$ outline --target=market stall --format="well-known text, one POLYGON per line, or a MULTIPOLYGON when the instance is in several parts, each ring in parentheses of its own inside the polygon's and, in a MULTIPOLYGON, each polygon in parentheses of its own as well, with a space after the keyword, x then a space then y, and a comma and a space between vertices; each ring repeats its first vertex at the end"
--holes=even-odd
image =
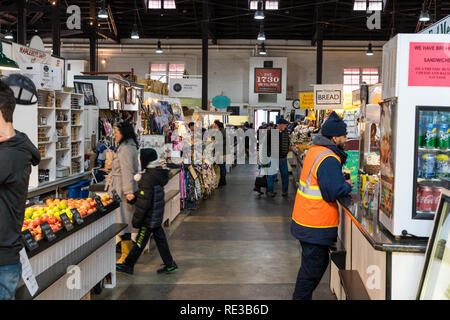
MULTIPOLYGON (((450 97, 447 93, 449 83, 426 72, 427 68, 442 68, 432 58, 425 60, 421 59, 422 49, 431 55, 440 56, 448 41, 445 35, 420 35, 398 34, 383 47, 383 72, 382 101, 378 104, 370 104, 367 95, 366 106, 362 109, 358 192, 352 195, 352 201, 341 204, 341 221, 339 231, 341 254, 345 255, 345 262, 341 263, 335 258, 331 265, 331 287, 339 299, 357 295, 349 284, 349 279, 358 284, 370 299, 415 299, 423 268, 428 240, 437 222, 435 218, 443 189, 448 188, 449 178, 449 158, 448 117, 450 113, 450 97)), ((336 253, 331 256, 340 256, 336 253)))
POLYGON ((16 299, 57 300, 63 299, 72 300, 78 300, 85 296, 100 282, 107 276, 110 282, 104 286, 111 288, 115 287, 115 236, 127 226, 116 222, 114 211, 120 204, 120 199, 104 196, 100 198, 56 200, 48 199, 45 204, 31 206, 26 209, 22 234, 22 238, 25 248, 21 254, 21 259, 26 281, 21 280, 16 295, 16 299))

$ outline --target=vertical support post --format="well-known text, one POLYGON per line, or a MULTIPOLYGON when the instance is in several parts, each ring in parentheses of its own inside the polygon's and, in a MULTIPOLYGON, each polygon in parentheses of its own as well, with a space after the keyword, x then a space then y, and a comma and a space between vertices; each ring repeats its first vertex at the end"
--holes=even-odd
POLYGON ((95 33, 92 29, 92 31, 89 37, 90 49, 90 72, 96 72, 97 70, 97 38, 95 33))
POLYGON ((17 0, 17 42, 22 45, 26 45, 26 40, 27 42, 26 35, 26 4, 25 0, 17 0))
POLYGON ((207 111, 208 107, 208 46, 209 24, 209 0, 203 0, 203 7, 202 36, 202 109, 207 111))
POLYGON ((316 23, 316 34, 317 38, 316 45, 316 84, 322 84, 323 66, 323 39, 322 16, 322 5, 316 3, 315 9, 316 23))
POLYGON ((53 55, 60 56, 61 41, 60 32, 60 10, 59 6, 60 4, 60 0, 55 0, 55 4, 52 8, 52 31, 53 43, 52 47, 53 51, 53 55))

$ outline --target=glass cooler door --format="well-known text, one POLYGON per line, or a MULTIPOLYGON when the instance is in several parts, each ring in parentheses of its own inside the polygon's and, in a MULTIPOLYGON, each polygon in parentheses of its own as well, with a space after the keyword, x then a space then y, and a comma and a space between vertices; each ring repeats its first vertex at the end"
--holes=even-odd
POLYGON ((449 173, 450 168, 449 164, 450 146, 450 108, 446 107, 417 107, 416 112, 416 141, 414 182, 416 182, 413 191, 413 208, 412 219, 433 219, 438 205, 442 189, 446 180, 450 177, 449 173))
POLYGON ((441 198, 434 225, 433 231, 431 235, 426 253, 424 267, 418 290, 417 298, 421 300, 450 300, 450 214, 450 193, 448 189, 443 189, 443 193, 441 198))

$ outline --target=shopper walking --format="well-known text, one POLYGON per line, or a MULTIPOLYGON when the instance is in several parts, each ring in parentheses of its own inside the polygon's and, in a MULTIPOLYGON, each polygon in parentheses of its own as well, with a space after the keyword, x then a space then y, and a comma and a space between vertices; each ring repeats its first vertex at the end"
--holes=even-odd
POLYGON ((226 131, 224 127, 224 124, 218 120, 215 120, 212 126, 213 129, 217 129, 221 132, 223 139, 222 137, 223 149, 223 159, 222 163, 218 165, 220 169, 220 178, 219 187, 227 185, 226 184, 226 142, 227 144, 226 137, 226 131))
POLYGON ((287 156, 289 152, 290 146, 290 139, 289 134, 287 130, 287 126, 290 125, 288 121, 282 118, 280 118, 277 123, 279 132, 279 167, 282 183, 282 196, 284 197, 288 195, 289 179, 287 156))
MULTIPOLYGON (((15 300, 15 292, 22 274, 22 267, 19 254, 23 247, 20 236, 24 217, 25 207, 28 191, 29 178, 32 166, 38 165, 40 161, 40 153, 25 134, 14 129, 13 124, 13 114, 17 103, 13 92, 5 82, 0 81, 0 162, 1 166, 0 173, 0 300, 15 300)), ((23 84, 29 84, 28 90, 37 97, 35 86, 20 75, 16 75, 7 81, 12 86, 18 86, 21 90, 26 89, 18 83, 12 84, 13 79, 18 80, 23 84)))
POLYGON ((155 150, 150 148, 141 149, 140 157, 141 165, 141 173, 136 175, 135 179, 138 183, 138 190, 135 194, 135 207, 135 211, 132 222, 133 227, 140 229, 135 243, 131 251, 123 263, 116 266, 117 271, 133 274, 134 270, 134 266, 142 253, 150 238, 151 234, 153 234, 160 255, 164 263, 164 267, 156 271, 158 274, 165 273, 170 273, 176 271, 178 267, 172 257, 169 248, 166 236, 162 227, 165 203, 164 194, 164 187, 169 180, 169 171, 160 166, 157 154, 155 150))
POLYGON ((337 240, 337 230, 339 222, 339 212, 336 200, 347 195, 351 192, 353 185, 351 180, 346 181, 342 172, 342 165, 346 162, 347 154, 343 151, 347 137, 346 124, 334 111, 322 127, 321 134, 312 140, 314 144, 306 154, 300 180, 300 186, 298 190, 292 215, 291 230, 292 235, 299 240, 302 247, 302 259, 293 296, 293 300, 311 300, 313 292, 319 283, 329 264, 329 246, 337 240))
POLYGON ((133 126, 127 122, 120 122, 115 127, 115 139, 118 147, 113 159, 112 170, 108 177, 107 191, 115 190, 122 200, 120 208, 116 210, 116 221, 119 223, 124 223, 128 224, 127 228, 122 231, 121 240, 121 257, 117 260, 117 264, 123 263, 132 248, 131 232, 132 230, 131 225, 134 207, 125 200, 132 201, 135 196, 134 194, 137 190, 137 184, 133 177, 138 171, 138 144, 135 132, 133 126))

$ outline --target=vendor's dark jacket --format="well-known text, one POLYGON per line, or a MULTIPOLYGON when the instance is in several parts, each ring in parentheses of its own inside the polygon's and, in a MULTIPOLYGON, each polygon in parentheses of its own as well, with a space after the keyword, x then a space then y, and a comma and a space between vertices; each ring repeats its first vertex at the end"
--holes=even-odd
POLYGON ((40 154, 38 150, 31 142, 26 134, 16 131, 16 135, 5 142, 0 143, 0 266, 18 264, 20 260, 19 256, 19 252, 23 247, 20 239, 21 231, 24 219, 25 203, 27 198, 31 165, 35 166, 39 164, 40 160, 40 154))
MULTIPOLYGON (((330 140, 322 135, 318 135, 313 140, 313 144, 323 146, 331 150, 341 159, 341 164, 335 157, 327 157, 319 166, 317 172, 317 179, 323 199, 328 202, 334 202, 348 196, 351 191, 351 186, 346 182, 342 171, 342 167, 345 163, 347 158, 347 154, 330 140)), ((328 246, 336 242, 337 238, 337 227, 331 228, 310 228, 302 226, 292 221, 291 226, 291 232, 294 237, 301 241, 314 244, 324 245, 328 246)))
POLYGON ((146 168, 144 172, 135 176, 135 178, 138 182, 138 190, 135 194, 136 199, 135 204, 135 210, 132 221, 133 228, 140 228, 144 226, 150 229, 153 229, 161 226, 164 214, 165 200, 164 186, 169 182, 169 170, 159 167, 149 167, 151 168, 146 168))

